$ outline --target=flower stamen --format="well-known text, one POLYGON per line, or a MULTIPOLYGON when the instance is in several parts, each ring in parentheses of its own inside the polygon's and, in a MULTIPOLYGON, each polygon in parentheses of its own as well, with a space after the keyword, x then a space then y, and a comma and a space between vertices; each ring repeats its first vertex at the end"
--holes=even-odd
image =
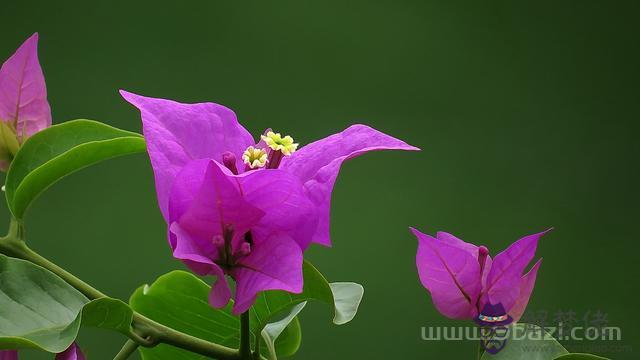
POLYGON ((234 243, 234 225, 226 224, 222 226, 223 234, 214 235, 211 241, 218 254, 218 258, 214 261, 226 272, 235 266, 240 259, 247 256, 251 253, 253 244, 252 236, 250 232, 245 233, 242 237, 243 240, 239 243, 234 243))
POLYGON ((244 152, 242 156, 243 161, 246 165, 248 169, 253 169, 265 167, 267 163, 268 157, 267 152, 261 148, 257 148, 253 146, 249 146, 244 152))
POLYGON ((299 144, 294 142, 293 138, 288 135, 282 137, 280 133, 274 133, 273 131, 269 131, 266 135, 262 135, 261 138, 266 144, 270 148, 274 151, 279 151, 286 156, 290 156, 292 154, 296 151, 299 144))

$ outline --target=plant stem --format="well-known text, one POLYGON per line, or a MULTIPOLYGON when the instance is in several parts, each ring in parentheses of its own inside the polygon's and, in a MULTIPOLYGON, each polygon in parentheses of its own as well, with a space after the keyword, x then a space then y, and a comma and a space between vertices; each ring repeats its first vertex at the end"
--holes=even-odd
POLYGON ((481 360, 483 353, 482 340, 479 340, 477 348, 477 360, 481 360))
POLYGON ((260 355, 261 337, 262 337, 261 334, 256 334, 255 339, 256 337, 255 341, 253 357, 254 360, 260 360, 260 355))
MULTIPOLYGON (((141 346, 152 347, 160 343, 164 343, 196 353, 220 360, 233 360, 250 359, 250 348, 247 357, 242 357, 238 350, 204 340, 181 332, 156 322, 134 311, 133 315, 132 326, 134 330, 129 335, 131 342, 141 346)), ((13 257, 29 261, 46 269, 55 274, 82 293, 91 300, 107 297, 106 295, 37 253, 29 248, 24 241, 22 225, 12 218, 8 235, 0 238, 0 253, 13 257)), ((246 342, 240 342, 248 347, 250 342, 248 324, 249 320, 247 311, 246 324, 246 342)), ((125 350, 129 342, 127 343, 121 352, 125 350)), ((243 330, 245 324, 243 319, 243 330)))
POLYGON ((240 348, 239 350, 241 359, 251 360, 250 335, 250 317, 249 310, 241 314, 240 343, 240 348))
POLYGON ((140 345, 130 339, 123 345, 123 346, 119 353, 115 356, 113 360, 125 360, 129 358, 129 356, 135 352, 139 346, 140 345))
POLYGON ((4 238, 0 243, 0 250, 7 255, 23 259, 40 266, 50 271, 58 276, 82 293, 89 299, 95 299, 107 296, 62 268, 48 260, 29 248, 24 241, 8 238, 4 238))
POLYGON ((178 331, 156 322, 148 318, 141 314, 134 312, 133 322, 133 326, 142 333, 144 337, 149 338, 155 343, 164 343, 193 352, 198 354, 207 356, 222 360, 237 360, 241 359, 238 350, 230 348, 201 339, 178 331))

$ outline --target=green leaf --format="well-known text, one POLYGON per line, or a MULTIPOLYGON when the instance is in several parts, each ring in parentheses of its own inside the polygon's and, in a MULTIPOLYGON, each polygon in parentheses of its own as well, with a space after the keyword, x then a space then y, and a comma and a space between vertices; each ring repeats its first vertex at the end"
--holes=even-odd
MULTIPOLYGON (((272 342, 278 339, 280 328, 284 321, 293 319, 302 309, 308 300, 320 301, 334 308, 334 324, 341 325, 351 321, 355 316, 365 290, 360 284, 346 282, 328 283, 322 274, 309 262, 305 261, 303 265, 304 288, 302 294, 293 294, 282 291, 271 291, 263 292, 257 299, 251 311, 252 320, 251 327, 255 333, 260 333, 265 341, 266 348, 261 348, 261 353, 268 354, 275 359, 275 355, 272 342), (275 317, 287 311, 291 312, 281 320, 273 323, 275 317)), ((289 356, 298 351, 298 345, 294 348, 279 348, 277 354, 279 356, 289 356)))
MULTIPOLYGON (((236 337, 239 332, 240 326, 239 318, 231 314, 232 302, 222 309, 213 309, 208 302, 208 297, 211 287, 190 273, 183 271, 174 271, 160 277, 150 286, 146 285, 139 288, 135 291, 130 300, 130 304, 133 309, 154 320, 182 332, 210 341, 232 347, 238 347, 236 337)), ((139 350, 144 359, 155 359, 159 360, 172 359, 206 359, 206 357, 175 348, 165 344, 161 344, 151 349, 143 348, 139 350)), ((300 330, 299 322, 295 321, 288 327, 277 341, 275 346, 279 351, 281 347, 288 349, 299 346, 300 330)))
POLYGON ((350 322, 355 316, 364 294, 364 289, 362 285, 350 282, 335 282, 329 284, 331 288, 334 299, 335 312, 334 321, 335 324, 340 325, 350 322))
MULTIPOLYGON (((239 319, 231 314, 232 302, 222 309, 213 309, 208 302, 210 287, 192 274, 182 271, 175 271, 160 277, 153 285, 140 287, 131 297, 130 304, 133 309, 154 320, 178 330, 206 340, 237 348, 239 341, 239 319)), ((293 355, 298 349, 301 341, 300 326, 296 316, 307 300, 318 300, 331 305, 335 310, 334 323, 341 324, 348 322, 354 317, 363 294, 362 286, 351 283, 342 283, 330 284, 309 262, 304 263, 304 288, 302 294, 292 294, 282 291, 268 291, 260 294, 251 310, 251 329, 253 336, 265 334, 261 353, 266 354, 275 352, 278 357, 293 355)), ((143 358, 159 360, 172 359, 203 359, 203 357, 164 345, 151 349, 140 349, 143 358)))
POLYGON ((109 298, 101 298, 92 301, 83 307, 82 321, 82 325, 116 331, 126 335, 130 334, 133 312, 129 305, 117 299, 109 298))
POLYGON ((535 325, 520 323, 509 327, 509 333, 505 347, 501 351, 494 355, 485 352, 481 359, 484 360, 511 360, 515 359, 522 360, 552 360, 563 355, 568 354, 568 351, 555 339, 541 328, 535 325))
POLYGON ((114 157, 141 152, 145 151, 145 141, 141 135, 132 132, 121 130, 92 120, 74 120, 50 127, 35 134, 24 143, 14 158, 7 174, 5 187, 7 203, 13 215, 18 219, 22 219, 27 209, 33 200, 46 189, 61 178, 85 167, 114 157))
MULTIPOLYGON (((297 319, 297 316, 307 304, 305 301, 294 306, 286 317, 276 322, 267 324, 261 332, 261 335, 265 342, 268 354, 271 359, 277 359, 277 353, 275 343, 278 338, 289 325, 293 321, 297 319)), ((295 349, 291 349, 287 352, 294 354, 298 349, 301 340, 299 337, 295 343, 295 349)), ((302 335, 299 333, 295 335, 302 335)))
POLYGON ((56 275, 45 269, 30 262, 0 254, 0 349, 14 349, 31 348, 56 353, 63 351, 75 340, 81 325, 90 326, 116 331, 129 335, 133 312, 127 304, 119 300, 111 298, 103 298, 91 301, 56 275))
POLYGON ((563 355, 561 356, 554 359, 556 360, 609 360, 609 359, 602 357, 590 354, 576 353, 573 353, 569 354, 563 355))
POLYGON ((333 283, 329 284, 322 274, 309 262, 305 261, 303 265, 304 288, 302 294, 293 294, 282 291, 271 291, 263 292, 257 299, 252 311, 252 324, 256 324, 255 329, 261 331, 274 317, 299 303, 311 300, 321 301, 334 308, 334 317, 333 322, 339 326, 350 321, 355 317, 359 305, 364 293, 364 289, 360 284, 345 282, 333 283))
POLYGON ((81 319, 81 312, 88 299, 57 276, 45 269, 26 261, 0 255, 0 320, 0 349, 13 349, 32 348, 55 353, 64 351, 75 339, 79 330, 81 319))

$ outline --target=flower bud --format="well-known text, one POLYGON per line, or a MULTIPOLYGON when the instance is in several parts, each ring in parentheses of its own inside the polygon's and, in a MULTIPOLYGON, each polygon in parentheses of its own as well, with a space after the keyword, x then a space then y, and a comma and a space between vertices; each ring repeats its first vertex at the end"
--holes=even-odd
POLYGON ((481 246, 478 247, 478 261, 480 265, 481 272, 483 271, 486 261, 487 258, 489 254, 489 249, 488 251, 487 247, 481 245, 481 246))
POLYGON ((230 170, 233 174, 237 175, 238 171, 236 165, 236 159, 235 155, 231 152, 227 152, 222 153, 222 157, 223 165, 230 170))
POLYGON ((240 256, 246 256, 250 254, 251 250, 251 246, 248 242, 244 242, 240 245, 240 249, 238 251, 237 255, 240 256))
POLYGON ((17 138, 16 133, 11 124, 6 122, 0 121, 0 171, 6 171, 17 152, 20 146, 17 138))

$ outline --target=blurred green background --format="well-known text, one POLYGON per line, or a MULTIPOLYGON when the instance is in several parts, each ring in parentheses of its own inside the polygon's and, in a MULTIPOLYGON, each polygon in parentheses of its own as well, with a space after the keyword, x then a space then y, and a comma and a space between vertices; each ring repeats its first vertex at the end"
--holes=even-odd
MULTIPOLYGON (((570 345, 570 351, 592 351, 618 359, 637 359, 640 351, 638 324, 638 208, 639 34, 637 1, 339 1, 171 1, 1 1, 0 59, 5 59, 34 31, 40 32, 40 58, 46 77, 55 123, 78 118, 96 119, 124 129, 140 131, 139 113, 119 97, 117 88, 187 102, 214 101, 234 108, 243 124, 256 135, 268 127, 293 135, 302 145, 340 130, 355 122, 366 123, 424 149, 421 153, 374 153, 344 164, 333 195, 332 248, 313 247, 306 255, 333 281, 355 281, 364 284, 367 293, 355 321, 339 328, 332 325, 330 311, 320 303, 309 307, 302 315, 303 345, 296 359, 470 359, 475 353, 475 343, 421 341, 421 326, 464 325, 441 317, 417 279, 414 261, 416 242, 406 227, 415 226, 428 234, 444 229, 472 242, 485 244, 496 253, 521 236, 554 226, 556 230, 542 241, 538 252, 544 260, 528 313, 574 311, 579 321, 598 311, 607 315, 608 325, 622 327, 622 342, 582 342, 570 345)), ((147 156, 137 155, 100 164, 60 181, 34 204, 27 219, 28 239, 32 247, 109 294, 126 299, 136 287, 182 265, 172 259, 165 238, 165 226, 156 205, 152 175, 147 156)), ((121 336, 89 329, 79 339, 91 359, 111 359, 124 341, 121 336)), ((25 359, 44 359, 48 357, 28 352, 25 359)))

